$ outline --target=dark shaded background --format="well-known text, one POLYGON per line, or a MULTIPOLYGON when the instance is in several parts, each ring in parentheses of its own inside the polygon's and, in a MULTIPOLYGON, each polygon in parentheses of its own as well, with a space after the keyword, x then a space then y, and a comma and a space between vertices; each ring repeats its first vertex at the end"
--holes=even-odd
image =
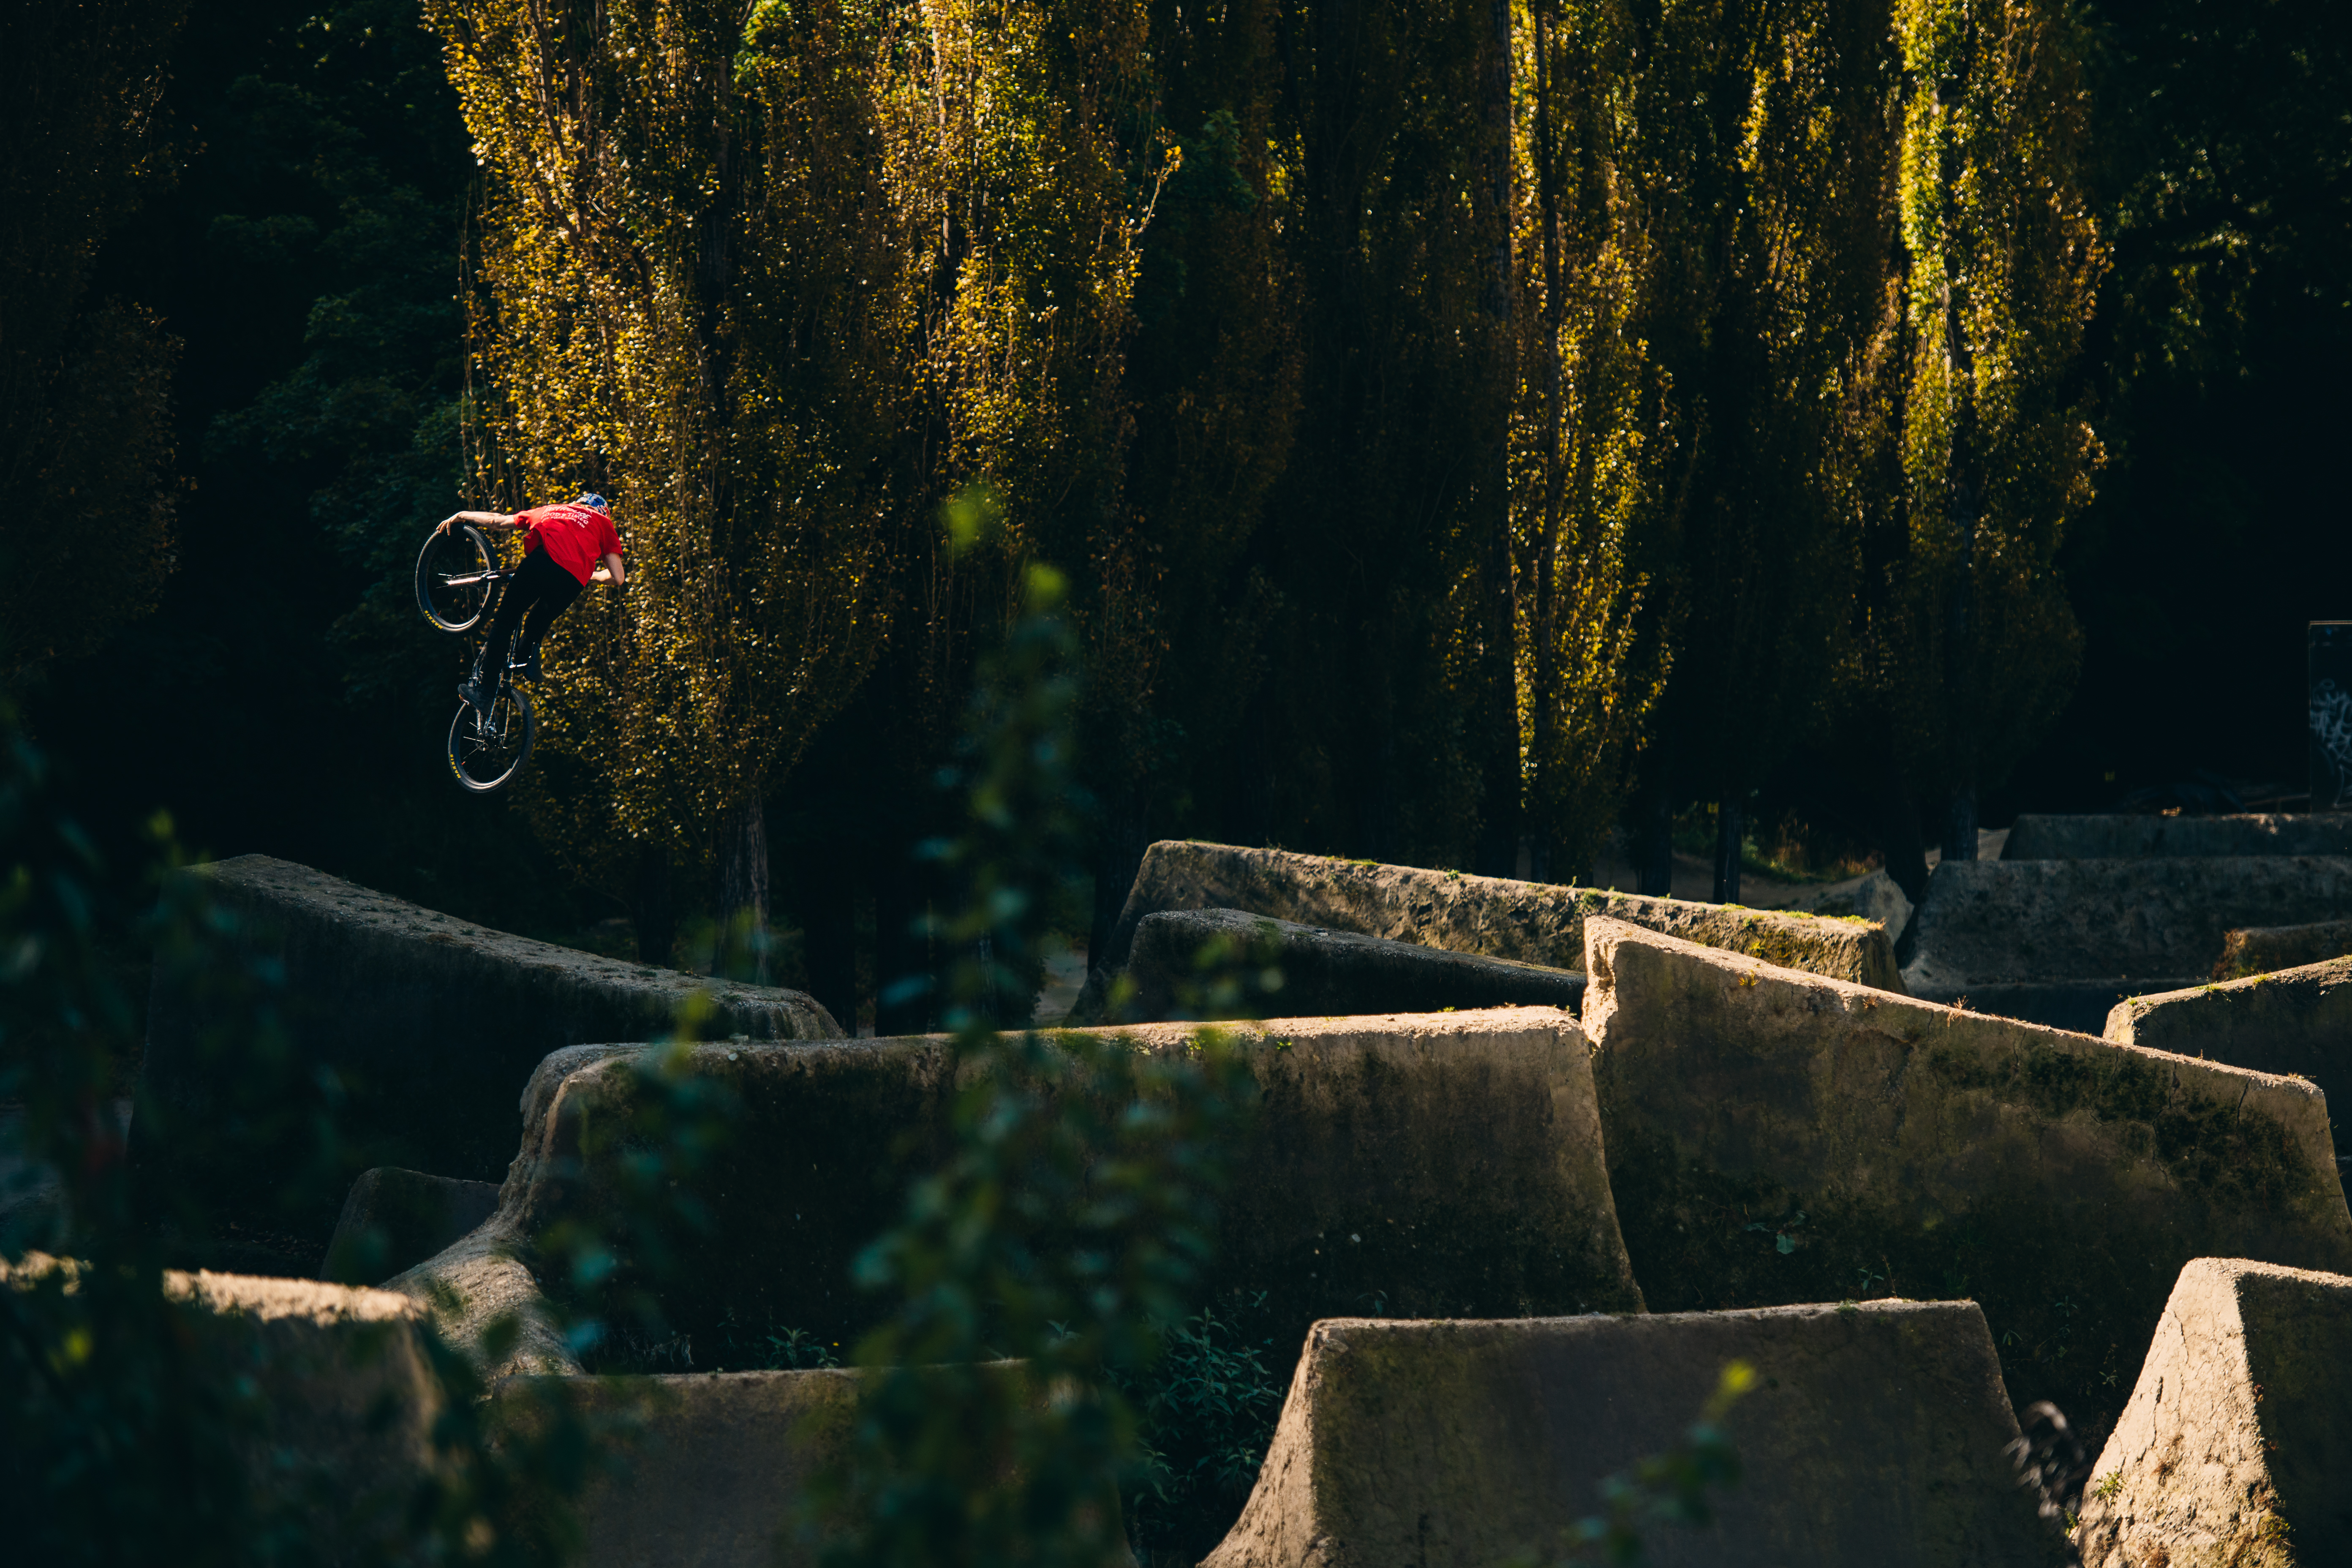
MULTIPOLYGON (((138 864, 132 827, 167 807, 192 850, 281 855, 469 918, 561 940, 624 944, 620 904, 574 887, 509 808, 452 790, 440 755, 460 650, 424 627, 406 599, 409 562, 425 526, 458 502, 459 245, 474 165, 437 52, 409 0, 268 0, 235 6, 197 4, 174 47, 167 101, 182 173, 105 246, 92 293, 144 302, 185 342, 175 389, 182 472, 178 567, 159 609, 91 658, 48 669, 26 700, 36 732, 74 777, 83 819, 111 837, 117 866, 138 864)), ((2352 309, 2352 89, 2342 24, 2318 4, 2091 7, 2103 226, 2116 257, 2082 371, 2110 459, 2063 557, 2087 647, 2081 683, 2063 720, 2015 773, 1985 793, 1988 826, 2024 810, 2090 811, 2199 773, 2302 789, 2304 623, 2352 616, 2352 541, 2339 477, 2352 309)), ((935 829, 936 738, 907 734, 886 672, 823 733, 771 808, 779 924, 800 928, 784 965, 845 1018, 873 1003, 873 978, 922 963, 894 933, 927 894, 907 848, 935 829)), ((1866 852, 1875 831, 1869 803, 1821 747, 1800 749, 1751 804, 1751 821, 1799 818, 1819 837, 1866 852)), ((1251 837, 1206 791, 1173 786, 1156 795, 1144 836, 1251 837)), ((1295 842, 1291 847, 1362 853, 1354 844, 1295 842)))

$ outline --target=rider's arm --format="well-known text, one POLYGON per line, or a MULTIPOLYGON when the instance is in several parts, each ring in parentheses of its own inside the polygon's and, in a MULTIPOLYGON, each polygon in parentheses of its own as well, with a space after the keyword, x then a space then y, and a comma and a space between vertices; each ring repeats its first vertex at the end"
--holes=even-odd
POLYGON ((616 587, 625 585, 625 576, 622 556, 617 553, 607 553, 604 558, 604 563, 609 573, 612 584, 616 587))
POLYGON ((490 511, 464 510, 454 513, 438 525, 436 531, 446 533, 453 524, 460 521, 470 522, 495 529, 509 530, 520 526, 520 515, 490 511))

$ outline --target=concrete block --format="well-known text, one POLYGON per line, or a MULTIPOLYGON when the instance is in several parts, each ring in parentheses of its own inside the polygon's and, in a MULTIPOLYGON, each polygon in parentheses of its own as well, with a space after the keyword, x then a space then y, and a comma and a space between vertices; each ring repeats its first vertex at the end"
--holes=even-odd
POLYGON ((430 1373, 416 1332, 422 1315, 417 1302, 397 1293, 301 1279, 168 1271, 163 1279, 166 1295, 202 1308, 227 1325, 239 1341, 272 1411, 267 1435, 271 1445, 341 1479, 348 1499, 369 1488, 400 1486, 414 1479, 429 1457, 429 1428, 439 1408, 439 1384, 430 1373), (382 1406, 389 1406, 390 1419, 377 1425, 382 1406))
MULTIPOLYGON (((430 1372, 418 1335, 420 1306, 402 1295, 305 1280, 171 1270, 162 1277, 164 1297, 191 1310, 176 1315, 173 1330, 193 1372, 229 1401, 257 1394, 250 1426, 243 1419, 221 1432, 247 1474, 260 1516, 284 1509, 311 1542, 334 1542, 333 1563, 395 1560, 411 1494, 433 1461, 430 1431, 441 1410, 441 1387, 430 1372)), ((79 1264, 31 1252, 12 1262, 0 1258, 0 1291, 22 1289, 63 1271, 69 1289, 79 1264)))
POLYGON ((2047 860, 2191 857, 2296 856, 2352 857, 2352 814, 2250 814, 2199 817, 2137 815, 2021 815, 2016 819, 2000 854, 2003 860, 2047 860))
POLYGON ((340 1279, 382 1279, 439 1253, 486 1221, 498 1205, 498 1184, 436 1176, 394 1167, 380 1167, 362 1173, 352 1186, 327 1250, 326 1276, 340 1279))
MULTIPOLYGON (((549 1052, 580 1041, 648 1040, 671 1031, 680 1006, 698 992, 710 997, 704 1032, 772 1040, 840 1037, 839 1026, 804 993, 723 983, 554 946, 474 925, 285 861, 248 855, 191 870, 216 905, 235 916, 245 946, 283 964, 289 999, 286 1024, 301 1059, 335 1069, 348 1091, 340 1130, 373 1160, 470 1180, 497 1180, 515 1149, 515 1098, 549 1052)), ((222 1002, 158 969, 143 1070, 147 1088, 200 1134, 221 1091, 204 1045, 208 1031, 246 1020, 221 1014, 222 1002)), ((176 1175, 222 1214, 254 1213, 282 1184, 299 1151, 244 1148, 194 1152, 162 1151, 134 1128, 138 1156, 173 1158, 176 1175)), ((324 1246, 336 1215, 331 1197, 303 1220, 324 1246)))
POLYGON ((1602 1510, 1600 1484, 1678 1440, 1731 1360, 1749 1361, 1759 1381, 1726 1422, 1744 1471, 1708 1528, 1658 1525, 1643 1532, 1646 1560, 1663 1568, 1808 1564, 1827 1568, 2007 1568, 2052 1561, 2055 1545, 2014 1483, 2001 1447, 2018 1434, 1985 1321, 1973 1303, 1877 1302, 1642 1317, 1444 1322, 1340 1320, 1314 1326, 1258 1482, 1239 1522, 1202 1568, 1491 1568, 1521 1553, 1553 1562, 1564 1530, 1602 1510))
POLYGON ((579 1502, 588 1568, 816 1568, 818 1546, 805 1532, 803 1511, 815 1474, 846 1447, 856 1407, 858 1374, 842 1370, 691 1374, 583 1380, 566 1391, 589 1415, 628 1415, 639 1425, 623 1471, 597 1476, 579 1502))
POLYGON ((2225 931, 2221 957, 2212 971, 2214 980, 2228 980, 2297 968, 2352 954, 2352 921, 2326 921, 2290 926, 2245 928, 2225 931))
MULTIPOLYGON (((1641 1308, 1605 1173, 1589 1050, 1573 1017, 1550 1007, 1438 1015, 1276 1021, 1233 1027, 1262 1089, 1258 1113, 1229 1152, 1230 1182, 1208 1294, 1265 1291, 1263 1316, 1295 1347, 1314 1320, 1347 1310, 1482 1316, 1641 1308)), ((849 1284, 851 1258, 898 1216, 907 1179, 940 1163, 946 1145, 950 1068, 943 1037, 815 1045, 698 1046, 694 1068, 723 1079, 740 1098, 745 1119, 707 1184, 712 1235, 679 1238, 679 1282, 663 1297, 669 1321, 689 1336, 699 1366, 723 1363, 728 1331, 794 1329, 847 1344, 872 1322, 877 1305, 849 1284)), ((526 1138, 492 1219, 453 1248, 391 1282, 419 1295, 436 1279, 479 1303, 446 1327, 454 1339, 475 1344, 490 1314, 534 1301, 537 1289, 509 1254, 546 1224, 605 1204, 610 1173, 575 1167, 582 1119, 623 1113, 639 1084, 631 1050, 586 1047, 550 1058, 526 1092, 526 1138)), ((578 1370, 551 1333, 530 1338, 504 1370, 578 1370)), ((1150 1050, 1181 1050, 1193 1031, 1161 1024, 1121 1031, 1121 1037, 1150 1050)))
POLYGON ((2273 973, 2135 997, 2116 1003, 2105 1022, 2105 1037, 2112 1041, 2208 1059, 2269 1074, 2296 1076, 2311 1081, 2333 1106, 2352 1105, 2352 958, 2341 958, 2273 973))
POLYGON ((2126 859, 1945 862, 1936 868, 1906 942, 1911 953, 1902 972, 1910 994, 1941 1002, 1977 995, 1987 985, 2067 982, 2109 984, 2137 992, 2177 988, 2206 978, 2230 928, 2294 923, 2329 917, 2352 905, 2352 858, 2258 856, 2126 859))
POLYGON ((1230 1016, 1203 1009, 1199 993, 1203 963, 1225 961, 1243 964, 1249 981, 1263 965, 1279 968, 1281 989, 1263 994, 1245 985, 1246 998, 1289 1016, 1338 1016, 1390 1013, 1429 1013, 1517 1005, 1551 1005, 1572 1014, 1580 1010, 1586 982, 1582 973, 1297 924, 1232 910, 1160 911, 1139 923, 1127 972, 1136 986, 1131 1009, 1138 1017, 1153 1020, 1230 1016))
POLYGON ((2179 1275, 2129 1401, 2095 1466, 2078 1538, 2086 1568, 2144 1568, 2149 1564, 2287 1568, 2352 1562, 2352 1278, 2231 1258, 2203 1258, 2189 1263, 2179 1275))
POLYGON ((1568 970, 1582 962, 1584 918, 1593 912, 1795 967, 1899 991, 1901 984, 1887 932, 1870 921, 1754 910, 1215 844, 1164 840, 1149 847, 1124 909, 1100 954, 1097 953, 1072 1021, 1087 1026, 1102 1020, 1111 977, 1127 969, 1137 930, 1147 916, 1167 910, 1232 909, 1301 924, 1568 970))
POLYGON ((1883 1293, 1978 1300, 2005 1349, 2011 1394, 2020 1407, 2050 1397, 2084 1426, 2142 1357, 2173 1278, 2189 1258, 2226 1253, 2336 1269, 2352 1261, 2352 1234, 2323 1096, 2308 1083, 1904 998, 1596 919, 1589 924, 1586 1014, 1620 1224, 1647 1300, 1657 1310, 1757 1306, 1883 1293))

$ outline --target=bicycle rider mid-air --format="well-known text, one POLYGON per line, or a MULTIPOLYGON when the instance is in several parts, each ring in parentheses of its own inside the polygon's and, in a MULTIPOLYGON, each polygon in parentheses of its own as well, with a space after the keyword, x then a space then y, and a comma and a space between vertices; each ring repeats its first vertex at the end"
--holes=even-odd
POLYGON ((625 582, 621 545, 604 497, 586 492, 571 503, 559 503, 511 513, 459 510, 439 523, 436 532, 446 535, 454 525, 463 521, 499 531, 528 530, 524 560, 505 588, 488 636, 468 678, 458 689, 459 696, 479 711, 488 709, 519 625, 523 636, 522 675, 534 681, 541 679, 540 646, 550 627, 592 580, 601 563, 616 588, 625 582))

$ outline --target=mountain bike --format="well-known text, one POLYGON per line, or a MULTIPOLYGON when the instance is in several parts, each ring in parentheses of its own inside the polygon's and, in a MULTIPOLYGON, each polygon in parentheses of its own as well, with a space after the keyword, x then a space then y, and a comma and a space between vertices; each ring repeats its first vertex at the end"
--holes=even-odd
MULTIPOLYGON (((419 608, 429 622, 441 631, 464 636, 493 618, 497 601, 515 570, 503 564, 498 548, 477 527, 469 524, 428 536, 415 565, 415 586, 419 608)), ((499 668, 490 674, 492 688, 486 710, 462 699, 448 732, 447 757, 457 784, 473 794, 489 794, 501 788, 520 772, 530 755, 535 732, 535 718, 530 698, 513 680, 520 666, 511 663, 512 647, 499 668)))

